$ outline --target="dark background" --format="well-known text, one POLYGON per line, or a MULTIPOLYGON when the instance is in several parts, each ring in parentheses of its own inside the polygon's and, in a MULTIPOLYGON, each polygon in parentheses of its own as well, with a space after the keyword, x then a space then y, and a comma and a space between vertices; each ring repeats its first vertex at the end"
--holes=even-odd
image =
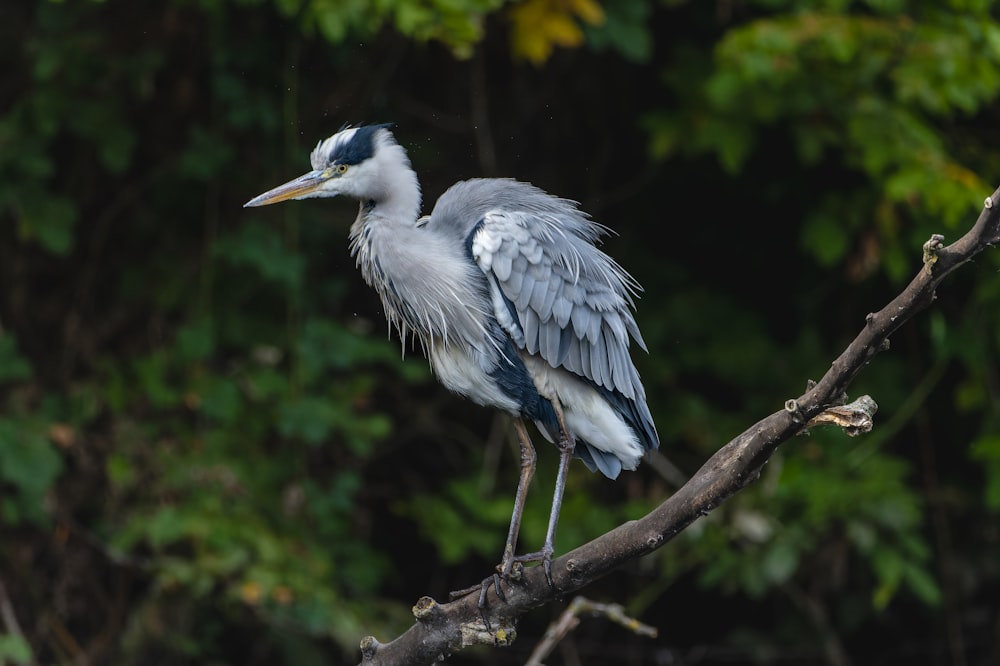
MULTIPOLYGON (((561 553, 651 509, 677 486, 664 461, 688 476, 718 447, 818 378, 857 331, 920 267, 920 245, 934 232, 954 240, 969 227, 1000 174, 1000 23, 992 3, 582 0, 360 2, 199 0, 6 3, 0 13, 0 555, 0 664, 354 663, 362 635, 389 640, 412 623, 411 604, 479 581, 500 559, 518 464, 508 421, 438 388, 417 351, 402 355, 345 245, 355 203, 313 200, 251 211, 244 201, 307 170, 310 148, 345 123, 392 122, 422 181, 425 212, 453 181, 476 176, 513 176, 573 200, 615 232, 603 246, 645 286, 637 316, 651 354, 635 354, 663 444, 660 461, 610 482, 574 464, 556 545, 561 553)), ((945 282, 934 307, 899 332, 852 387, 880 403, 875 431, 857 439, 822 430, 786 444, 754 485, 655 553, 584 591, 594 600, 618 602, 661 635, 645 640, 603 620, 587 620, 546 663, 703 664, 741 663, 987 664, 999 662, 1000 344, 998 259, 989 252, 945 282)), ((527 615, 512 649, 464 651, 455 663, 520 663, 564 604, 527 615)), ((520 541, 533 550, 543 540, 556 454, 543 445, 520 541)))

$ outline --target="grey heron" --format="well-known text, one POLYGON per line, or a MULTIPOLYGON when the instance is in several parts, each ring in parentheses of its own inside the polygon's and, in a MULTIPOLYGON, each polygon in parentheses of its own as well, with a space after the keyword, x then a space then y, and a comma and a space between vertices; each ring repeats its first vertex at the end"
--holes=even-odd
POLYGON ((633 314, 638 283, 595 244, 608 229, 592 221, 573 201, 552 196, 529 183, 497 178, 459 181, 441 195, 429 216, 420 217, 421 189, 405 150, 385 124, 349 127, 318 143, 311 155, 312 170, 245 203, 247 207, 313 197, 347 196, 360 201, 359 213, 349 232, 350 249, 366 282, 380 295, 386 317, 404 340, 414 333, 439 381, 451 391, 513 416, 521 453, 521 468, 509 530, 497 573, 483 583, 480 606, 491 578, 501 598, 500 578, 507 580, 515 563, 541 562, 550 585, 554 540, 570 459, 578 456, 588 468, 614 480, 623 469, 634 470, 647 450, 658 448, 658 438, 640 378, 629 352, 630 340, 646 350, 633 314), (523 509, 537 458, 524 421, 533 421, 543 436, 559 447, 560 459, 545 541, 538 552, 514 555, 523 509))

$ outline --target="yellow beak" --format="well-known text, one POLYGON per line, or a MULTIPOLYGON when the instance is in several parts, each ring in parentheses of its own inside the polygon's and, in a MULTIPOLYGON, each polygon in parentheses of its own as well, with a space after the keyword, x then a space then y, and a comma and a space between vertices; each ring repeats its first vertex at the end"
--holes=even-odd
POLYGON ((248 201, 243 207, 253 207, 267 205, 292 199, 306 198, 314 194, 328 178, 323 171, 311 171, 295 179, 268 191, 248 201))

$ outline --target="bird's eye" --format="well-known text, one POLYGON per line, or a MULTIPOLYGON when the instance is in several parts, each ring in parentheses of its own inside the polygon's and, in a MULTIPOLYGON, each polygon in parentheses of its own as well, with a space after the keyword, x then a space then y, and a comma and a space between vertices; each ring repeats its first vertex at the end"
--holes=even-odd
POLYGON ((338 175, 341 175, 345 173, 348 169, 348 165, 343 163, 341 164, 336 165, 335 170, 338 175))

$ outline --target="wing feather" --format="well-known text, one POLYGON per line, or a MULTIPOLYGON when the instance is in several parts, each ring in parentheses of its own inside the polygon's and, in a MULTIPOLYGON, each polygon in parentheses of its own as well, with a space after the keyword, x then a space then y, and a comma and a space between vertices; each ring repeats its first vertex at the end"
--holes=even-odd
MULTIPOLYGON (((485 210, 466 241, 475 262, 489 278, 490 288, 501 291, 492 298, 495 308, 500 301, 517 316, 519 327, 508 331, 517 344, 531 354, 538 354, 553 367, 561 367, 632 400, 645 401, 645 394, 628 350, 632 340, 645 349, 632 313, 633 298, 639 287, 621 267, 594 245, 604 229, 583 216, 571 202, 548 196, 533 187, 510 181, 518 196, 498 196, 493 206, 485 210), (515 209, 509 202, 515 200, 523 203, 515 209)), ((501 325, 511 325, 511 312, 504 311, 501 325)))
POLYGON ((599 385, 604 386, 608 386, 611 380, 608 364, 608 357, 603 332, 599 332, 595 341, 591 346, 591 369, 594 375, 593 379, 599 385))
POLYGON ((571 319, 573 307, 573 303, 563 293, 554 298, 551 308, 551 313, 555 323, 560 329, 572 332, 574 327, 569 327, 571 319))
POLYGON ((590 347, 584 339, 578 339, 578 343, 580 362, 579 370, 577 372, 581 375, 593 379, 593 373, 591 369, 591 356, 590 347))
POLYGON ((525 349, 532 354, 538 353, 539 349, 539 324, 537 315, 534 310, 528 308, 521 311, 520 308, 518 313, 522 318, 522 327, 524 331, 525 341, 525 349))
POLYGON ((557 360, 560 355, 560 350, 562 346, 562 332, 557 326, 543 326, 543 330, 545 338, 545 343, 542 349, 542 357, 548 359, 553 359, 553 364, 558 365, 557 360))
POLYGON ((540 320, 544 321, 548 319, 550 312, 545 309, 546 296, 549 288, 549 279, 544 280, 536 280, 533 285, 532 294, 529 303, 531 308, 538 315, 540 320))
POLYGON ((507 281, 511 275, 513 258, 509 253, 498 252, 492 255, 492 260, 491 267, 497 278, 501 281, 507 281))
POLYGON ((510 275, 506 280, 506 289, 511 293, 520 293, 522 288, 527 266, 527 261, 523 256, 518 254, 512 260, 512 266, 510 275))
POLYGON ((568 355, 576 340, 571 329, 565 328, 560 328, 559 346, 555 363, 556 366, 561 366, 565 367, 568 355))

